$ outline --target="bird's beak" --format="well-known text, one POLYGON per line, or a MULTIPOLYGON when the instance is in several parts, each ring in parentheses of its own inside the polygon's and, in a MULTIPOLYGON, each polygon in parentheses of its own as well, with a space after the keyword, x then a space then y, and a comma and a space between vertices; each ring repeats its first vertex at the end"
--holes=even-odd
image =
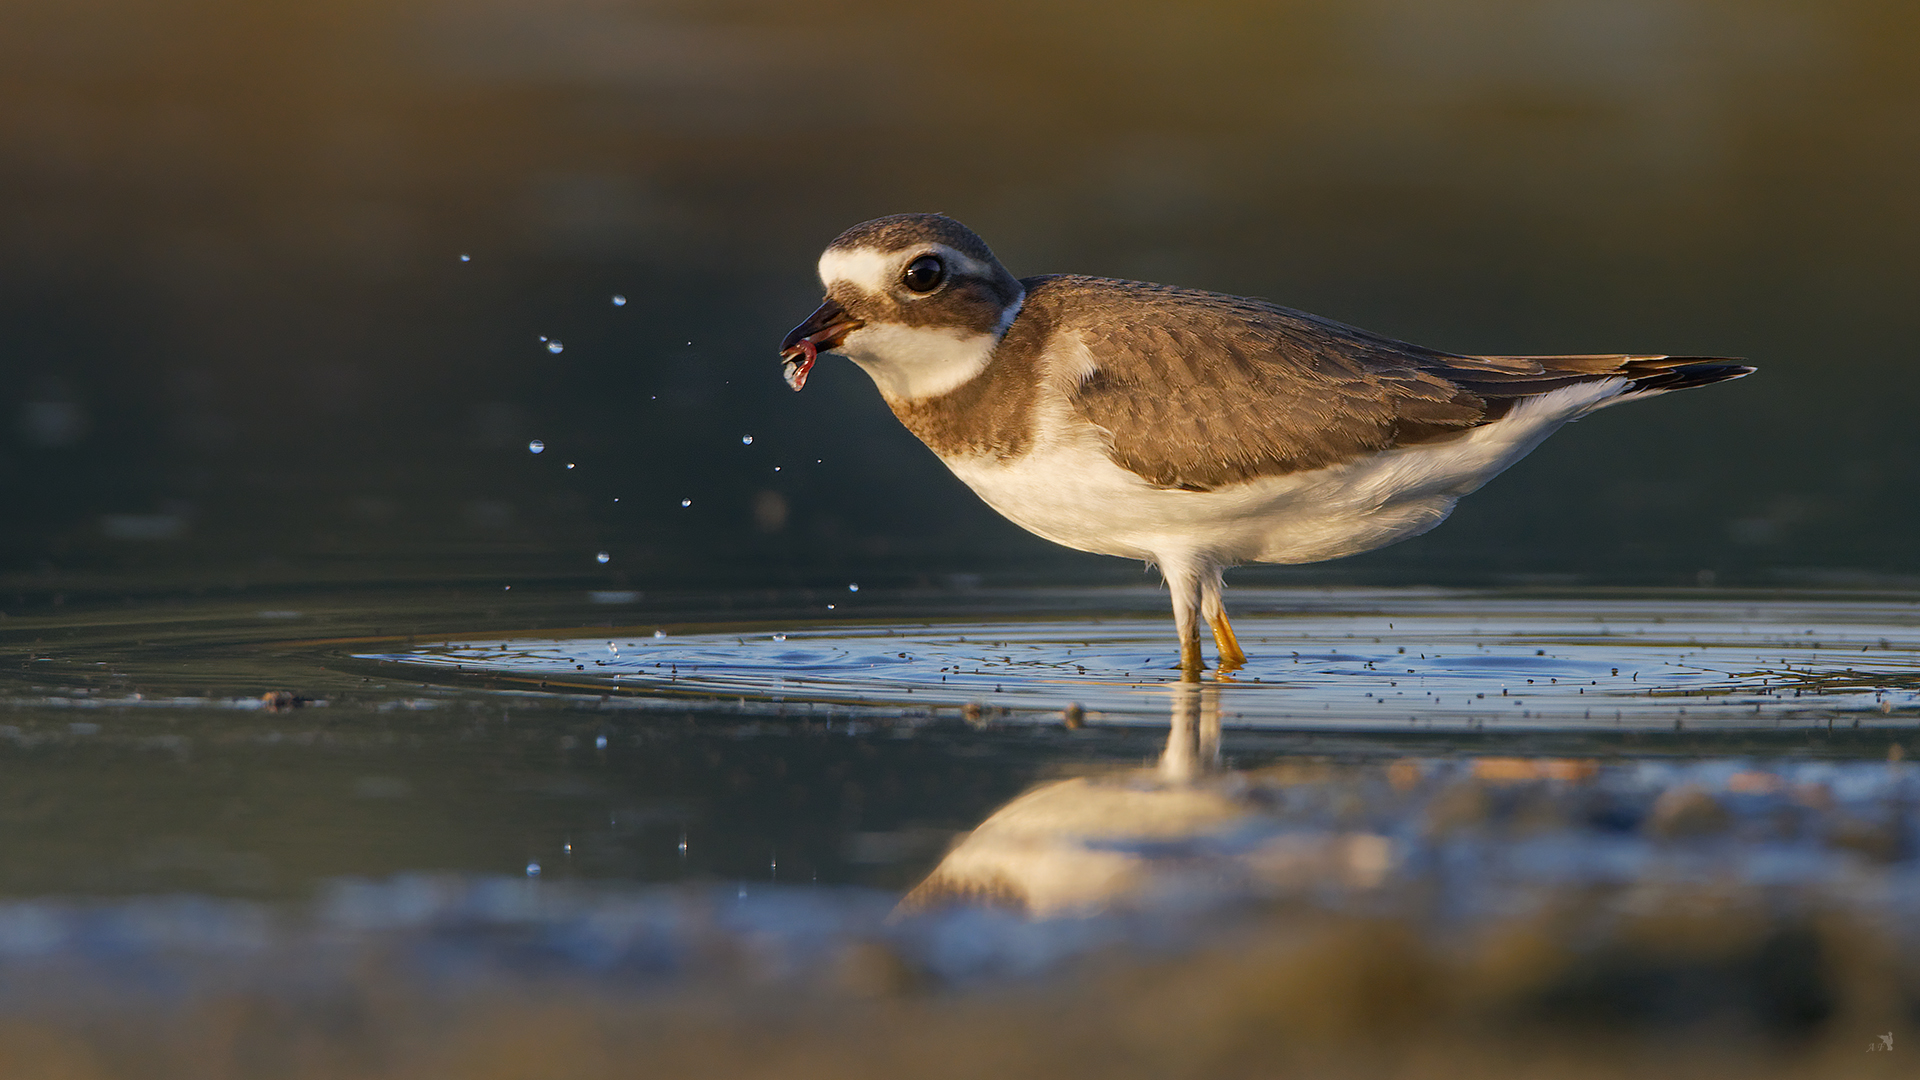
POLYGON ((849 317, 840 304, 829 298, 804 321, 789 332, 782 344, 781 354, 786 382, 797 392, 802 389, 820 351, 831 351, 839 345, 846 335, 863 325, 862 320, 849 317))

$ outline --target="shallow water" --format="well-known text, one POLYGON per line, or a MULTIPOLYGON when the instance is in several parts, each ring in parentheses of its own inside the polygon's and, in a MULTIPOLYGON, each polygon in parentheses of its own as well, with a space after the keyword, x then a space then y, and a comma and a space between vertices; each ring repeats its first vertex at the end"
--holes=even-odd
MULTIPOLYGON (((1588 599, 1572 602, 1420 594, 1323 596, 1255 592, 1235 595, 1248 666, 1214 678, 1224 718, 1249 727, 1457 725, 1554 730, 1614 726, 1781 726, 1842 718, 1848 723, 1911 723, 1893 714, 1920 705, 1920 609, 1910 603, 1629 601, 1588 599)), ((449 641, 354 656, 411 668, 426 676, 493 674, 554 689, 610 691, 661 699, 731 701, 736 708, 793 713, 858 705, 886 710, 959 708, 1036 718, 1078 708, 1089 722, 1160 723, 1177 686, 1177 658, 1167 618, 1110 615, 1048 620, 842 623, 828 628, 783 629, 777 624, 709 633, 449 641)))
POLYGON ((915 1009, 913 1021, 860 1034, 893 1046, 895 1069, 925 1070, 936 1028, 1026 1047, 1014 1072, 1055 1073, 1020 995, 1047 986, 1058 1024, 1153 1054, 1194 1052, 1193 1034, 1121 1033, 1112 1018, 1159 992, 1111 998, 1110 985, 1253 986, 1201 1009, 1209 1023, 1264 1016, 1234 1040, 1304 1039, 1284 1017, 1318 1009, 1325 1027, 1433 1047, 1440 1038, 1381 1003, 1495 1033, 1491 1047, 1524 1047, 1569 1016, 1618 1034, 1708 1031, 1728 1053, 1758 1052, 1762 1031, 1834 1054, 1920 1008, 1913 961, 1920 807, 1920 601, 1884 598, 1237 590, 1233 598, 1248 667, 1180 683, 1161 595, 1152 591, 648 597, 476 591, 92 607, 0 623, 8 655, 0 701, 0 1045, 36 1031, 52 1060, 114 1032, 144 1064, 78 1075, 161 1075, 151 1055, 278 1062, 239 1075, 279 1075, 300 1045, 344 1055, 328 1075, 432 1075, 409 1047, 477 1055, 508 1031, 575 1075, 606 1075, 595 1049, 627 1040, 718 1074, 736 1033, 785 1017, 785 1050, 842 1076, 889 1070, 832 1056, 843 1008, 915 1009), (524 1021, 528 995, 600 1019, 566 1035, 524 1021), (1328 992, 1324 968, 1379 971, 1375 989, 1328 992), (225 1003, 238 999, 268 1034, 238 1041, 225 1003), (142 1025, 159 1002, 181 1020, 163 1032, 142 1025), (1409 972, 1471 989, 1435 998, 1409 972))

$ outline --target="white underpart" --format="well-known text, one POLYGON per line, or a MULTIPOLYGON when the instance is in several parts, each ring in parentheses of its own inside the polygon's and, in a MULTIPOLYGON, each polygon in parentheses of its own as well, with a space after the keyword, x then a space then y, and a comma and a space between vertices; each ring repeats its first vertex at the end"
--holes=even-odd
MULTIPOLYGON (((1056 405, 1040 410, 1038 436, 1032 451, 1010 462, 984 456, 947 459, 950 469, 1001 514, 1038 535, 1070 548, 1157 562, 1171 577, 1197 574, 1217 581, 1217 568, 1247 562, 1306 563, 1357 554, 1430 530, 1446 518, 1457 501, 1514 463, 1564 423, 1615 399, 1628 385, 1627 379, 1605 379, 1522 400, 1504 418, 1444 441, 1376 453, 1322 469, 1261 479, 1204 492, 1160 489, 1110 461, 1099 430, 1071 415, 1063 396, 1043 395, 1056 405)), ((1056 379, 1072 378, 1086 362, 1081 352, 1053 361, 1056 379)))

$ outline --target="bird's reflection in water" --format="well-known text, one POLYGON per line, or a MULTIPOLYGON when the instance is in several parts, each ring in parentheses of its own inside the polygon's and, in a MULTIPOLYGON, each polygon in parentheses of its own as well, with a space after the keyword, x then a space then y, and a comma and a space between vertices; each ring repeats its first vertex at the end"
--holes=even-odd
POLYGON ((1168 742, 1159 763, 1160 772, 1165 781, 1172 784, 1190 783, 1221 768, 1218 687, 1188 681, 1169 685, 1171 719, 1168 742))
POLYGON ((902 914, 959 904, 988 905, 1043 917, 1223 902, 1323 886, 1370 888, 1382 882, 1393 866, 1393 844, 1353 820, 1353 784, 1330 766, 1314 763, 1243 772, 1221 767, 1218 688, 1184 681, 1169 685, 1171 723, 1167 744, 1156 767, 1118 770, 1042 783, 1003 806, 955 846, 931 874, 902 900, 902 914))

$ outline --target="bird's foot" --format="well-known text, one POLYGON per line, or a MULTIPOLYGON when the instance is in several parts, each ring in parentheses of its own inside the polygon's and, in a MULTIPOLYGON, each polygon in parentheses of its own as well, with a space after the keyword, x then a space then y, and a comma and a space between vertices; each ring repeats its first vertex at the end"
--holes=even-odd
POLYGON ((1218 657, 1217 672, 1222 675, 1227 675, 1245 666, 1247 659, 1224 612, 1209 620, 1215 640, 1218 657))

